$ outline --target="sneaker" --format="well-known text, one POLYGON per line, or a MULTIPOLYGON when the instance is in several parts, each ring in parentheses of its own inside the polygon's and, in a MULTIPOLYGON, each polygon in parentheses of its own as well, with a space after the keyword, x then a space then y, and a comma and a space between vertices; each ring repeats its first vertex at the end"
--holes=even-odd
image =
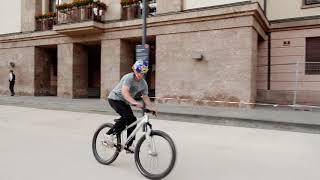
POLYGON ((105 134, 104 139, 102 142, 102 144, 108 147, 109 148, 113 148, 115 145, 113 141, 114 140, 114 136, 113 135, 109 135, 105 134))
POLYGON ((132 145, 128 147, 127 146, 123 148, 125 149, 127 154, 133 154, 135 151, 135 147, 136 146, 132 145))

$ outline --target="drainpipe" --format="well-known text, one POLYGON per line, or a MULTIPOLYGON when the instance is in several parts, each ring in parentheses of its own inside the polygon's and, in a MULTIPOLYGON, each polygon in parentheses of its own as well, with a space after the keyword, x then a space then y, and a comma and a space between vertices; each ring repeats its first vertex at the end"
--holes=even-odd
POLYGON ((268 32, 268 73, 267 86, 267 90, 270 90, 271 88, 271 32, 268 32))

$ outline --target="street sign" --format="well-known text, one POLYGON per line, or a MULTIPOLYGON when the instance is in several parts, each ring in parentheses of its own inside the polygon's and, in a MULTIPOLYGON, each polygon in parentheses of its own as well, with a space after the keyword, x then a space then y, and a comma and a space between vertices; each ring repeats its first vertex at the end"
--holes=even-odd
POLYGON ((144 45, 146 46, 140 45, 136 45, 136 61, 138 61, 149 62, 149 54, 150 50, 148 49, 150 49, 148 44, 144 45))

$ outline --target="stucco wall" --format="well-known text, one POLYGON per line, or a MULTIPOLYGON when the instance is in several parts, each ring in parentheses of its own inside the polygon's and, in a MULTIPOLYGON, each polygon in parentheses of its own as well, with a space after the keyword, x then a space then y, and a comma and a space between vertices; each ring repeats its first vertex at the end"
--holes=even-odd
POLYGON ((274 20, 292 18, 308 16, 311 16, 320 15, 320 7, 310 8, 302 8, 303 4, 303 0, 267 0, 267 16, 269 20, 274 20), (283 8, 278 8, 281 7, 285 7, 285 11, 283 8))
POLYGON ((21 1, 19 0, 12 0, 4 2, 6 3, 1 6, 0 7, 0 23, 1 25, 0 30, 0 34, 5 34, 10 33, 21 32, 21 1))
POLYGON ((251 77, 255 70, 257 57, 255 52, 257 48, 257 33, 251 28, 237 28, 233 29, 218 30, 207 32, 198 32, 157 36, 156 42, 157 50, 156 57, 157 61, 156 82, 156 97, 165 98, 171 97, 176 98, 216 100, 254 102, 255 100, 255 87, 255 76, 251 77), (204 58, 201 62, 192 58, 193 53, 201 53, 204 58))
POLYGON ((307 37, 320 37, 320 28, 315 28, 313 29, 306 29, 276 32, 272 32, 271 37, 271 75, 270 90, 267 90, 267 69, 268 55, 267 42, 265 42, 259 46, 259 65, 257 77, 258 91, 258 97, 259 101, 278 103, 294 104, 294 96, 296 92, 296 103, 307 104, 320 104, 320 75, 305 75, 305 68, 306 40, 307 37), (284 43, 290 41, 289 45, 284 43))
POLYGON ((17 95, 34 95, 34 57, 35 51, 34 47, 27 47, 23 48, 1 49, 0 50, 0 94, 9 94, 9 90, 8 77, 10 67, 9 65, 10 61, 15 63, 14 71, 16 76, 16 80, 15 89, 17 95))
MULTIPOLYGON (((183 8, 184 10, 189 9, 199 8, 203 7, 214 6, 226 4, 241 2, 248 1, 246 0, 182 0, 183 2, 183 8)), ((254 2, 259 2, 261 7, 263 8, 264 6, 264 0, 251 0, 254 2)))

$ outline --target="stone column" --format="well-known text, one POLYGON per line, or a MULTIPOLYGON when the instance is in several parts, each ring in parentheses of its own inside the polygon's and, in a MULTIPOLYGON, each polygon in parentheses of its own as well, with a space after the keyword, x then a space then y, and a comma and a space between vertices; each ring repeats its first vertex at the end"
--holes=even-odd
POLYGON ((118 40, 102 40, 101 45, 101 98, 103 98, 107 97, 109 93, 120 79, 120 46, 121 42, 120 39, 116 39, 118 40))
POLYGON ((58 97, 70 97, 72 98, 77 97, 87 97, 88 79, 88 53, 82 45, 78 44, 69 44, 62 44, 58 45, 58 97))
POLYGON ((118 40, 103 40, 101 43, 101 94, 101 98, 105 98, 120 80, 122 76, 133 71, 131 68, 134 62, 135 44, 129 42, 124 40, 116 39, 118 40))
POLYGON ((21 28, 22 32, 33 31, 35 30, 35 16, 41 14, 42 14, 42 0, 21 0, 21 28))
POLYGON ((183 0, 158 0, 157 3, 157 14, 159 14, 171 12, 178 12, 182 10, 183 6, 183 0))
POLYGON ((73 97, 73 45, 74 44, 71 43, 67 44, 59 44, 58 47, 58 80, 57 84, 58 88, 58 96, 61 97, 73 97))

